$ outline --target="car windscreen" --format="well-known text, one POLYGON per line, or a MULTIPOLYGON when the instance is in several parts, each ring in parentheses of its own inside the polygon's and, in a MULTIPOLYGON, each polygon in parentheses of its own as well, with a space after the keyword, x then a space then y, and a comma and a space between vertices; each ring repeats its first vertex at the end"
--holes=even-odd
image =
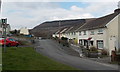
POLYGON ((5 38, 0 38, 0 40, 3 40, 5 38))
POLYGON ((10 38, 8 39, 11 41, 16 41, 14 39, 10 38))

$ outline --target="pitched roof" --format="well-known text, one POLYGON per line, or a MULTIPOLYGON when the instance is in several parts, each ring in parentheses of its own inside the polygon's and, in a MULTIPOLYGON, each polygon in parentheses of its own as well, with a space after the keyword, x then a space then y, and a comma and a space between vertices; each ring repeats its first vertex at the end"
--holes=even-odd
POLYGON ((65 28, 58 29, 54 34, 64 33, 67 29, 67 27, 63 27, 65 28))
POLYGON ((94 29, 99 28, 103 28, 107 26, 105 25, 109 22, 120 13, 120 9, 116 9, 114 13, 110 14, 109 15, 98 18, 97 18, 93 20, 89 21, 82 26, 82 27, 77 30, 77 31, 86 30, 94 29))
MULTIPOLYGON (((84 22, 84 19, 58 20, 57 21, 47 21, 47 22, 45 22, 37 26, 37 27, 39 27, 39 28, 46 28, 46 27, 59 27, 59 24, 61 28, 62 26, 66 26, 67 27, 69 26, 70 27, 70 26, 76 26, 78 24, 78 22, 80 22, 83 23, 84 22), (60 24, 59 23, 60 23, 60 24)), ((36 28, 36 27, 35 28, 36 28)))
POLYGON ((74 26, 75 25, 66 27, 61 28, 55 32, 56 34, 61 33, 67 33, 76 31, 76 30, 87 22, 92 20, 96 18, 90 18, 88 19, 82 19, 73 23, 76 25, 74 26))
POLYGON ((90 18, 88 19, 84 19, 84 22, 77 22, 77 25, 72 27, 73 28, 69 29, 70 30, 66 32, 73 32, 78 31, 76 30, 85 24, 85 23, 90 21, 96 18, 90 18))

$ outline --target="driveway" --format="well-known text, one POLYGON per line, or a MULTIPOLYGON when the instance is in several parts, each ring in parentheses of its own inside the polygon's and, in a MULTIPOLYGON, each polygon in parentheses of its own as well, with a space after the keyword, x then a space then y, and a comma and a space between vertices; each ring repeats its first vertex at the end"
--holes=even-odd
POLYGON ((120 69, 118 67, 118 65, 114 65, 101 63, 94 61, 88 59, 80 58, 78 53, 71 49, 66 47, 66 49, 63 49, 63 48, 60 44, 55 41, 48 39, 44 40, 41 40, 37 41, 36 47, 35 48, 38 53, 39 51, 39 53, 49 57, 50 58, 57 61, 68 65, 79 69, 82 70, 116 70, 120 69))

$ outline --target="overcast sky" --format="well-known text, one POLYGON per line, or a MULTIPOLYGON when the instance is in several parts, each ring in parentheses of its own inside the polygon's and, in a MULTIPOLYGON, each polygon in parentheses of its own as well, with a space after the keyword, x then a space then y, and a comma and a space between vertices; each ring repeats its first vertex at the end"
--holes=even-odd
POLYGON ((8 23, 11 25, 12 29, 20 29, 22 27, 33 28, 41 23, 45 22, 46 21, 61 20, 72 19, 76 19, 89 18, 100 17, 114 12, 115 9, 119 7, 117 7, 118 2, 117 4, 118 1, 102 2, 103 1, 99 2, 88 2, 90 1, 86 2, 83 1, 79 2, 81 1, 75 2, 51 2, 53 1, 45 2, 38 1, 34 2, 21 2, 14 1, 10 2, 2 2, 2 17, 6 17, 8 19, 8 23))

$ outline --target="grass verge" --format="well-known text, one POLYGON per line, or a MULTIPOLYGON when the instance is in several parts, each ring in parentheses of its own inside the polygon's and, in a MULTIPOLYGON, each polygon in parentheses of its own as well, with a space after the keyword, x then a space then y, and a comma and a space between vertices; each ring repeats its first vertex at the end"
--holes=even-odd
POLYGON ((0 72, 2 69, 2 64, 1 66, 2 62, 2 46, 0 46, 0 72))
POLYGON ((35 50, 31 47, 17 47, 19 48, 15 47, 9 47, 8 49, 7 47, 7 52, 5 53, 3 53, 3 63, 2 61, 3 65, 3 70, 78 70, 78 69, 68 66, 52 60, 47 57, 44 56, 40 54, 35 52, 35 50))

